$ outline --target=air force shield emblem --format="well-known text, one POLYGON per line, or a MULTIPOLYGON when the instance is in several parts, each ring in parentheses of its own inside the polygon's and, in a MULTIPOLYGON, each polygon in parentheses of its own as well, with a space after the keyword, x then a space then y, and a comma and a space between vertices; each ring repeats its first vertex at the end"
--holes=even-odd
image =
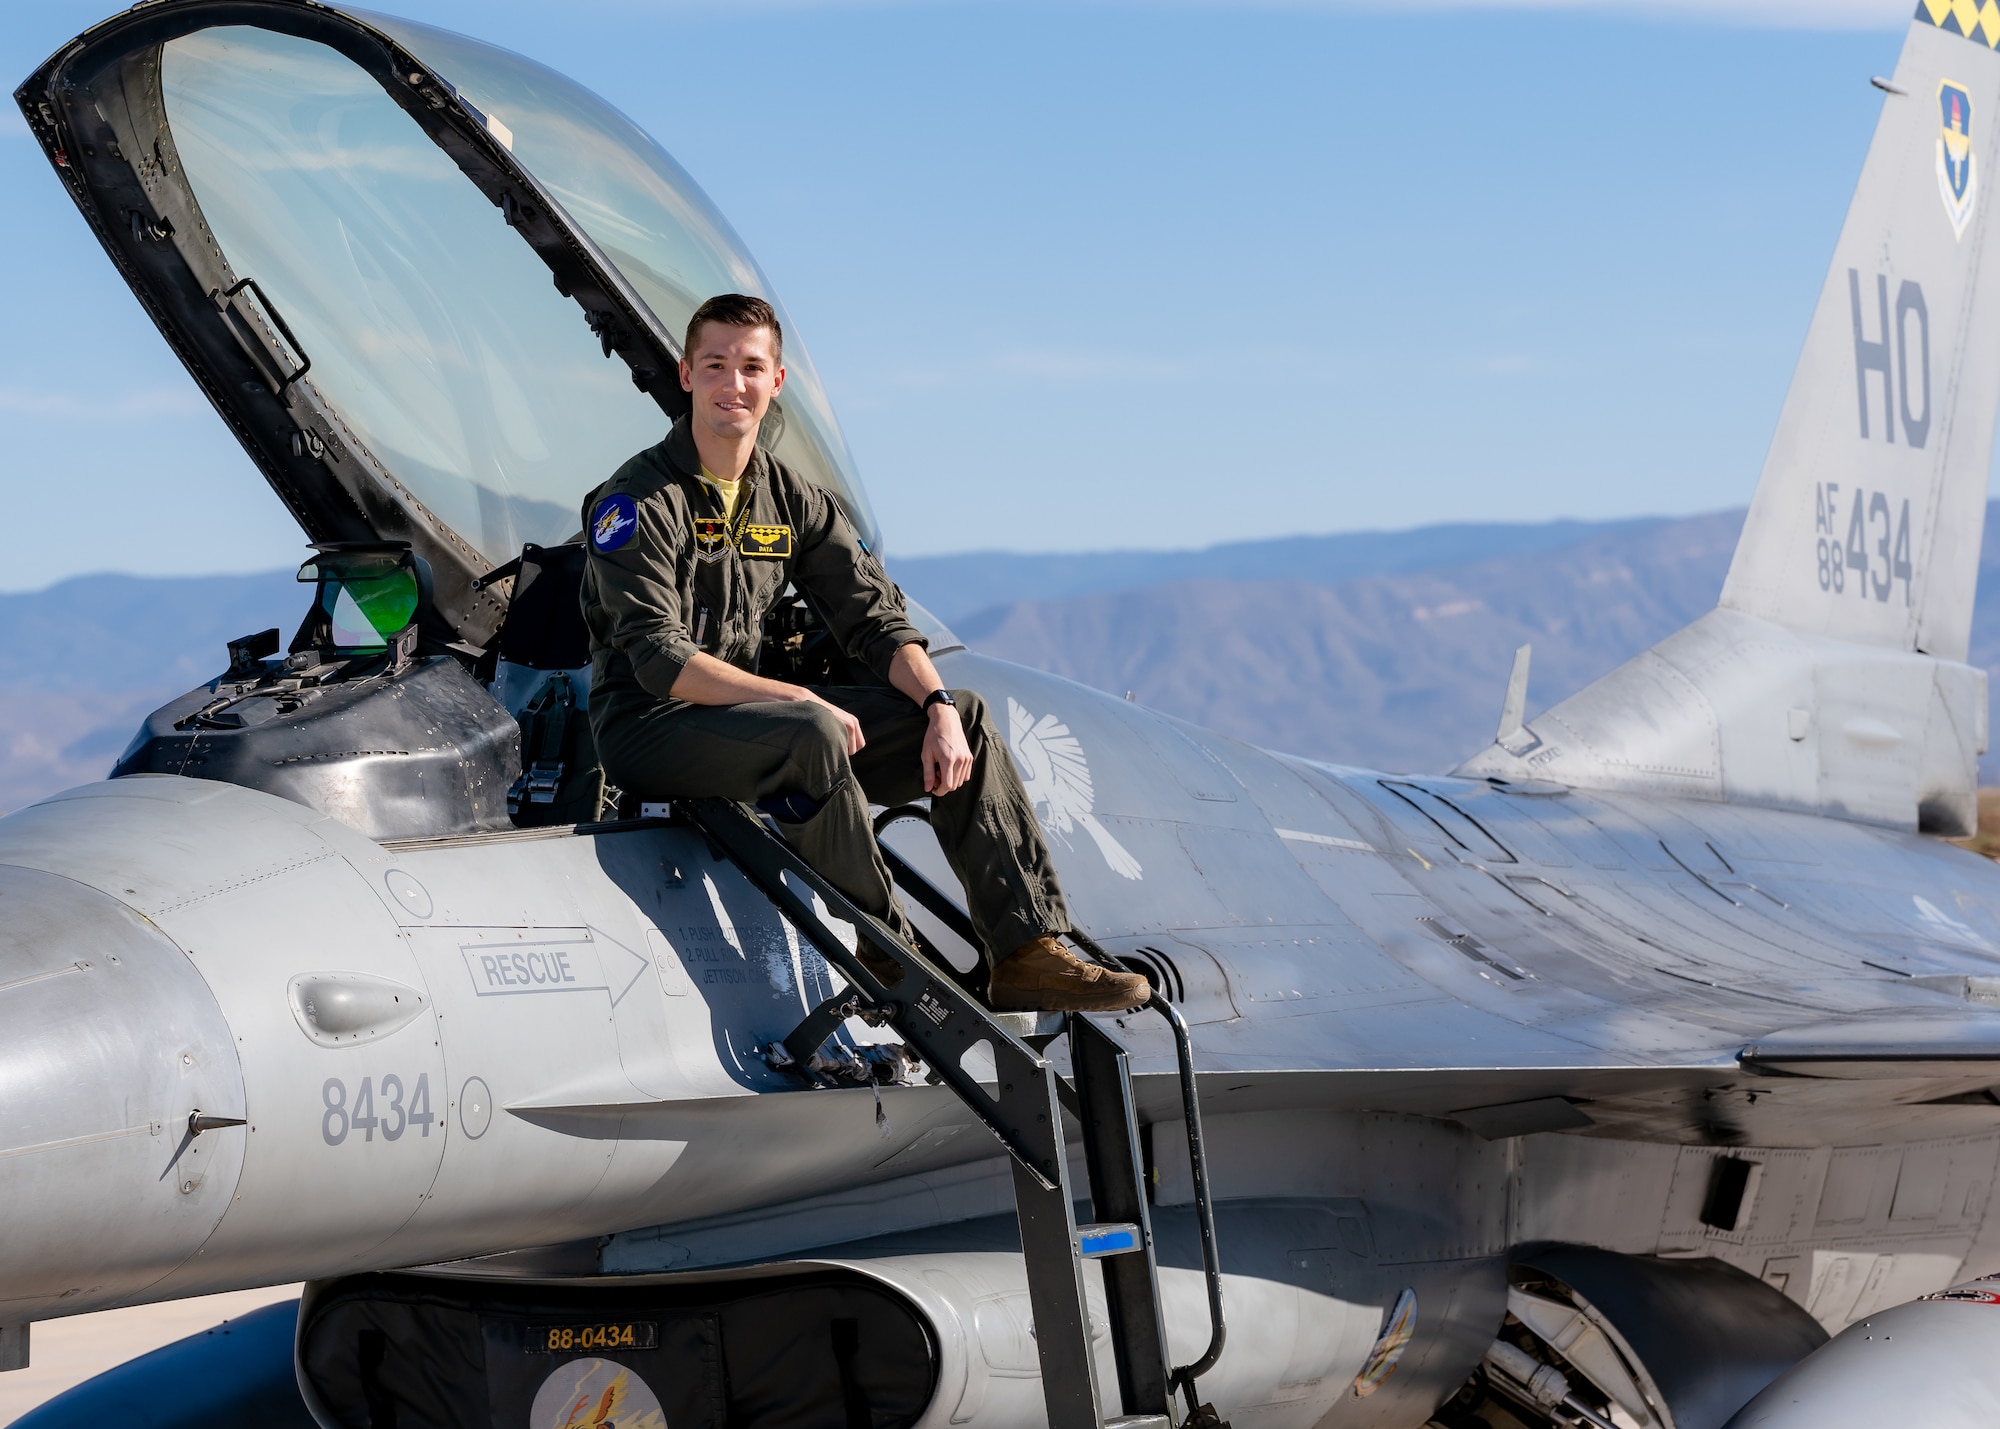
POLYGON ((720 518, 691 518, 696 558, 700 561, 706 562, 718 559, 727 548, 728 542, 727 522, 720 518))
POLYGON ((1957 238, 1962 239, 1977 199, 1976 159, 1971 137, 1972 107, 1967 88, 1946 79, 1939 85, 1940 131, 1937 146, 1937 174, 1941 198, 1957 238))

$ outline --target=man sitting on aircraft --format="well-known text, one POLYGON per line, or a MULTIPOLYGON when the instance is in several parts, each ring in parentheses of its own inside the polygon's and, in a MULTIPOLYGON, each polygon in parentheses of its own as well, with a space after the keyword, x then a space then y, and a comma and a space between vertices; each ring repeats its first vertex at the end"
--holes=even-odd
POLYGON ((911 939, 870 825, 868 800, 892 805, 931 795, 931 827, 967 894, 970 915, 991 964, 989 998, 996 1010, 1124 1010, 1147 1001, 1146 979, 1081 961, 1058 940, 1071 927, 1048 849, 1019 779, 977 693, 945 690, 895 585, 830 496, 756 445, 761 423, 784 382, 781 324, 763 299, 730 293, 703 302, 690 320, 679 378, 693 405, 662 442, 630 459, 583 506, 589 554, 581 601, 592 639, 591 725, 607 777, 645 799, 712 796, 757 803, 818 872, 861 908, 911 939), (765 618, 790 582, 811 599, 846 655, 884 679, 886 686, 805 688, 755 674, 765 618))

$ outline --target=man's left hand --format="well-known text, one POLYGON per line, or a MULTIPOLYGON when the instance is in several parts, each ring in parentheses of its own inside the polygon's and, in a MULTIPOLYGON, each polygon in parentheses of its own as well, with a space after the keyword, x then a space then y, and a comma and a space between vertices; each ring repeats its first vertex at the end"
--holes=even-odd
POLYGON ((926 792, 934 796, 949 794, 963 785, 971 775, 973 760, 957 709, 941 703, 930 708, 929 727, 923 743, 921 757, 926 792))

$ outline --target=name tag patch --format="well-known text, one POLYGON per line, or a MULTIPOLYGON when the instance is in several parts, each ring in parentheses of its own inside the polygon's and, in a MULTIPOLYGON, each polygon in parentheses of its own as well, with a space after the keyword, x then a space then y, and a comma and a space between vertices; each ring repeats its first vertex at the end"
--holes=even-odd
POLYGON ((696 555, 699 560, 711 561, 720 557, 728 546, 727 522, 720 518, 692 518, 692 529, 696 555))
POLYGON ((789 525, 770 525, 750 524, 745 526, 738 543, 738 550, 746 557, 785 558, 791 556, 793 551, 793 534, 789 525))

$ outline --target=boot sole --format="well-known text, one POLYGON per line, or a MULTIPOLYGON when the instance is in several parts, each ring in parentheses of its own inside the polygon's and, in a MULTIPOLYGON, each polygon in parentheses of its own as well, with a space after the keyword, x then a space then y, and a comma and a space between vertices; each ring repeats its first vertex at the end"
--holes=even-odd
POLYGON ((989 988, 988 1005, 995 1012, 1121 1012, 1135 1010, 1145 1005, 1147 998, 1142 996, 1135 1002, 1129 994, 1092 998, 1080 998, 1052 992, 1045 996, 1024 998, 1019 994, 1004 996, 993 993, 989 988))

